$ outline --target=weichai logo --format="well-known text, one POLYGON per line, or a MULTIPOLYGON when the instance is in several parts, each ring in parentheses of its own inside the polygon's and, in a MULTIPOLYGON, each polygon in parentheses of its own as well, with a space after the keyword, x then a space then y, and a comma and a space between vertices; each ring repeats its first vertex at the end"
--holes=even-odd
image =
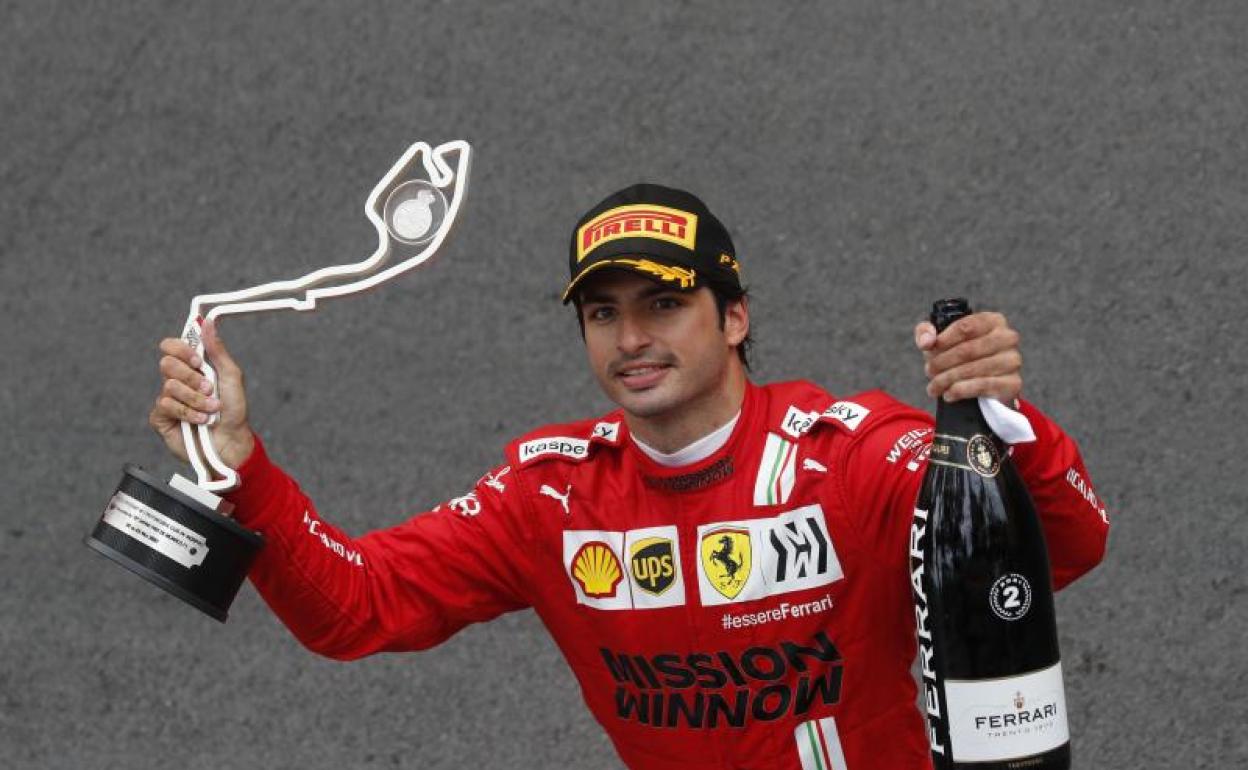
POLYGON ((672 208, 647 204, 635 204, 610 209, 581 226, 577 232, 577 262, 582 261, 588 253, 601 244, 620 238, 648 238, 669 242, 693 250, 696 241, 697 215, 672 208))
POLYGON ((607 544, 600 542, 590 542, 582 546, 572 560, 572 575, 577 580, 586 596, 594 598, 614 597, 622 576, 621 566, 615 554, 607 544))
POLYGON ((825 632, 817 632, 809 645, 784 640, 775 646, 754 646, 739 652, 720 651, 707 653, 640 655, 599 648, 616 687, 615 704, 618 718, 660 728, 716 728, 720 726, 742 727, 750 720, 769 722, 788 715, 801 716, 818 707, 834 705, 840 701, 842 682, 842 657, 825 632))

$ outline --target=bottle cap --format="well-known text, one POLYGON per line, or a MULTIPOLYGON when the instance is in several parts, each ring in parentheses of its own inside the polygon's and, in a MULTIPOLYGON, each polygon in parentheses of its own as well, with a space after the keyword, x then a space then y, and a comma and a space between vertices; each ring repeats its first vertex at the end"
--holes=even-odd
POLYGON ((957 320, 972 313, 969 303, 965 298, 950 298, 936 301, 933 305, 929 320, 935 327, 938 334, 942 332, 951 324, 957 320))

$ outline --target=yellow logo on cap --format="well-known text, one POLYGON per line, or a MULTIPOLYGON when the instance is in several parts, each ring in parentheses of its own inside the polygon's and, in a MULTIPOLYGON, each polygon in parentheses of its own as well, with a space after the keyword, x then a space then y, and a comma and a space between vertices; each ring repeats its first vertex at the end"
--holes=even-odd
MULTIPOLYGON (((612 260, 607 264, 620 264, 629 266, 637 270, 651 274, 660 280, 671 282, 678 282, 681 288, 692 288, 696 279, 696 270, 661 264, 645 259, 618 258, 612 260)), ((596 267, 596 263, 590 267, 596 267)))
POLYGON ((591 250, 604 243, 621 238, 648 238, 669 242, 693 250, 696 242, 697 215, 672 208, 649 204, 633 204, 610 209, 580 227, 577 232, 577 262, 582 261, 591 250))

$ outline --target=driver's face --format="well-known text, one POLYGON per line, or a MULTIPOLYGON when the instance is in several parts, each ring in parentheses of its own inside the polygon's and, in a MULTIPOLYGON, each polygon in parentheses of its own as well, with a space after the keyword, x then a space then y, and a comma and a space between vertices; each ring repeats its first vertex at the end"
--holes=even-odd
POLYGON ((733 304, 721 330, 714 296, 708 288, 680 291, 625 270, 605 270, 587 283, 581 294, 581 311, 590 366, 605 394, 628 413, 641 418, 663 417, 683 408, 697 409, 700 403, 715 396, 725 385, 730 362, 737 357, 733 346, 741 342, 749 325, 743 306, 733 304))

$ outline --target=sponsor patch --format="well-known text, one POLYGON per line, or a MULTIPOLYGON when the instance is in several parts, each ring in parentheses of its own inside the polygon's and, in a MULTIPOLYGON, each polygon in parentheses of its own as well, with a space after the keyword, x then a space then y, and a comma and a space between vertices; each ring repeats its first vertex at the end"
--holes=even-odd
POLYGON ((857 429, 864 418, 870 414, 870 410, 854 402, 846 401, 837 401, 821 414, 822 419, 836 420, 846 426, 849 430, 853 431, 857 429))
POLYGON ((601 610, 645 609, 678 606, 685 604, 685 592, 680 559, 676 526, 669 525, 619 532, 584 530, 568 530, 564 532, 563 548, 565 568, 575 590, 578 603, 601 610))
POLYGON ((540 457, 551 455, 558 455, 580 460, 588 456, 589 446, 589 440, 580 438, 561 436, 553 436, 526 441, 520 445, 518 452, 520 463, 526 463, 540 457))
POLYGON ((620 422, 612 422, 600 421, 594 427, 592 433, 592 438, 614 444, 618 442, 620 422))
POLYGON ((1109 524, 1106 508, 1100 501, 1088 482, 1084 479, 1074 467, 1069 467, 1066 474, 1066 480, 1085 500, 1100 517, 1105 524, 1109 524))
POLYGON ((573 485, 569 484, 564 492, 560 492, 549 485, 543 483, 539 490, 540 494, 551 498, 559 502, 564 512, 565 516, 570 516, 570 497, 573 485))
MULTIPOLYGON (((748 528, 727 526, 714 528, 699 532, 701 576, 704 583, 728 601, 736 599, 747 584, 753 572, 751 536, 748 528)), ((709 603, 704 595, 703 604, 709 603)))
POLYGON ((315 538, 319 539, 324 547, 354 566, 361 567, 365 565, 358 550, 351 548, 326 534, 322 529, 322 523, 319 519, 312 516, 305 510, 303 516, 303 524, 307 529, 308 533, 315 538))
POLYGON ((808 431, 820 417, 820 412, 807 412, 791 405, 788 409, 782 423, 781 428, 786 434, 795 439, 799 438, 808 431))
POLYGON ((931 437, 934 432, 932 428, 919 428, 908 431, 898 438, 887 454, 886 461, 891 464, 896 464, 906 457, 905 468, 910 471, 917 471, 923 461, 927 459, 931 449, 931 437))
POLYGON ((794 735, 802 770, 847 770, 847 763, 843 753, 835 718, 830 717, 801 723, 796 729, 794 735))
POLYGON ((656 596, 660 596, 675 584, 675 558, 672 540, 661 537, 649 537, 637 540, 629 546, 629 564, 634 586, 644 592, 656 596))
POLYGON ((501 494, 506 491, 506 487, 502 479, 511 472, 510 466, 504 466, 496 471, 489 472, 482 476, 477 483, 478 485, 483 484, 495 490, 501 494))
POLYGON ((448 501, 447 505, 459 515, 465 517, 473 517, 478 515, 481 510, 481 505, 475 490, 459 497, 454 498, 448 501))
POLYGON ((592 599, 615 598, 623 573, 618 557, 606 542, 591 541, 581 546, 573 556, 570 567, 572 576, 584 594, 592 599))
POLYGON ((608 210, 581 226, 577 232, 577 263, 581 262, 597 246, 620 238, 647 238, 676 244, 692 251, 695 246, 698 216, 694 214, 673 208, 649 204, 632 204, 608 210))
POLYGON ((809 638, 775 640, 774 635, 754 639, 755 644, 745 649, 678 649, 642 652, 601 647, 600 652, 611 682, 615 685, 614 702, 618 719, 656 728, 723 730, 728 727, 743 728, 749 723, 763 723, 824 712, 842 700, 843 655, 824 630, 818 630, 809 638))
POLYGON ((795 482, 795 470, 797 451, 797 442, 789 441, 774 433, 768 433, 764 449, 756 477, 753 502, 757 506, 781 505, 787 502, 795 482))
POLYGON ((831 584, 843 578, 844 574, 833 544, 821 505, 813 504, 772 517, 703 525, 699 527, 699 594, 704 607, 758 599, 831 584))

